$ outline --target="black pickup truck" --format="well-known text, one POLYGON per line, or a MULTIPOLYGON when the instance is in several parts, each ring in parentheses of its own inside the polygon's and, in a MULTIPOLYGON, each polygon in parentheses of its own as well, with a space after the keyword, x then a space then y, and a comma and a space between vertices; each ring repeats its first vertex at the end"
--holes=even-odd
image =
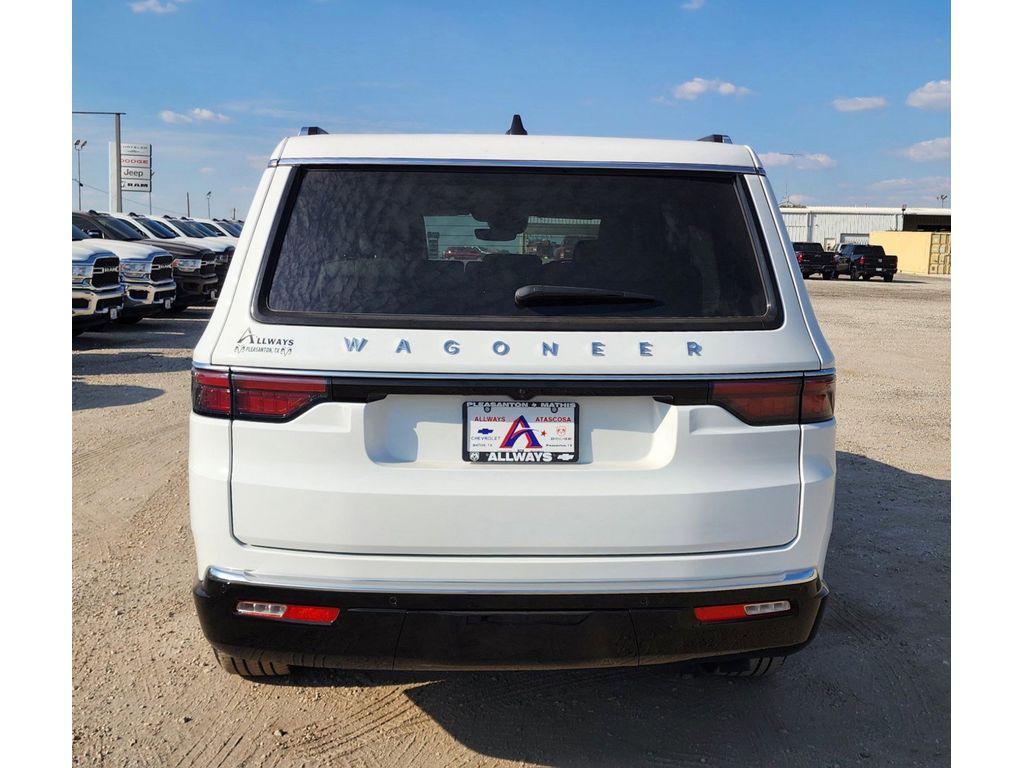
POLYGON ((835 278, 836 274, 834 255, 825 251, 820 243, 812 242, 794 242, 793 247, 802 276, 806 278, 816 273, 821 273, 823 279, 827 280, 835 278))
POLYGON ((868 280, 875 276, 881 276, 885 282, 891 282, 897 270, 898 262, 898 256, 886 254, 883 247, 878 245, 854 244, 848 243, 841 246, 836 254, 836 274, 847 274, 852 281, 857 279, 868 280))

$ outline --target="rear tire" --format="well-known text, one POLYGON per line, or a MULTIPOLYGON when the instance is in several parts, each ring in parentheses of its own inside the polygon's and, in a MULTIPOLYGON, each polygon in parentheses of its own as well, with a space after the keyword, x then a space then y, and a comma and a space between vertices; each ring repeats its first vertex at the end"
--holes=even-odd
POLYGON ((143 318, 140 316, 132 316, 128 317, 120 317, 116 320, 114 322, 118 324, 125 325, 133 325, 139 323, 143 318))
POLYGON ((247 678, 281 676, 289 675, 291 671, 289 665, 266 661, 254 661, 231 656, 214 649, 214 654, 217 661, 222 668, 229 673, 247 678))
POLYGON ((892 282, 894 278, 894 274, 884 274, 883 278, 885 282, 892 282))
POLYGON ((702 670, 707 674, 729 677, 743 677, 748 678, 763 677, 774 673, 781 667, 785 660, 786 656, 761 657, 722 662, 714 662, 701 665, 702 670))

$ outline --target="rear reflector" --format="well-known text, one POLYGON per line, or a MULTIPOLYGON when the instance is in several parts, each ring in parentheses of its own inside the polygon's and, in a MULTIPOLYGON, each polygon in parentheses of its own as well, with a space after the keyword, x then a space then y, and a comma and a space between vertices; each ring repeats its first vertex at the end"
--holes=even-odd
POLYGON ((736 380, 717 381, 712 384, 709 403, 721 406, 748 424, 760 426, 798 423, 799 417, 800 397, 802 378, 778 378, 776 379, 736 380))
POLYGON ((336 620, 340 612, 340 608, 324 606, 310 606, 244 601, 240 601, 236 606, 236 613, 247 616, 304 623, 329 624, 336 620))
POLYGON ((328 381, 321 377, 253 375, 235 374, 232 380, 235 396, 235 415, 239 417, 251 417, 277 419, 285 419, 295 415, 299 411, 316 402, 327 398, 328 389, 328 381))
POLYGON ((789 601, 775 601, 769 602, 698 607, 694 609, 695 617, 702 622, 713 622, 739 620, 762 616, 773 615, 787 612, 791 610, 791 605, 789 601))

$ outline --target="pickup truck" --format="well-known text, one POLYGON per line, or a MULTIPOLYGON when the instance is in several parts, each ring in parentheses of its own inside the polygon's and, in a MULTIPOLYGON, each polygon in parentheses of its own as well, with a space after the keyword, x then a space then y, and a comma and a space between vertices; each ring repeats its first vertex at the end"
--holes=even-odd
POLYGON ((806 278, 816 273, 821 273, 823 279, 827 280, 834 279, 836 275, 836 265, 834 255, 824 250, 821 244, 814 242, 794 242, 793 246, 795 254, 802 276, 806 278))
POLYGON ((72 333, 75 337, 88 329, 99 326, 116 319, 123 303, 124 291, 120 282, 118 257, 107 249, 86 239, 72 240, 72 333))
POLYGON ((886 254, 883 247, 878 245, 856 244, 848 243, 842 245, 836 253, 836 274, 846 274, 852 280, 860 279, 869 280, 874 276, 881 276, 885 282, 892 282, 898 266, 898 256, 886 254))
POLYGON ((169 311, 180 312, 192 305, 207 303, 216 299, 218 287, 216 254, 200 245, 177 241, 173 235, 166 239, 151 232, 123 214, 109 214, 90 211, 72 213, 73 224, 79 227, 90 237, 99 237, 107 241, 121 241, 157 247, 170 253, 173 257, 171 265, 176 286, 175 296, 169 311))
MULTIPOLYGON (((115 322, 123 324, 134 324, 146 317, 156 315, 171 307, 176 295, 176 284, 173 278, 171 254, 157 246, 117 240, 108 240, 101 246, 118 257, 120 264, 120 281, 124 291, 124 304, 115 322)), ((72 224, 72 240, 78 242, 89 239, 89 234, 72 224)))

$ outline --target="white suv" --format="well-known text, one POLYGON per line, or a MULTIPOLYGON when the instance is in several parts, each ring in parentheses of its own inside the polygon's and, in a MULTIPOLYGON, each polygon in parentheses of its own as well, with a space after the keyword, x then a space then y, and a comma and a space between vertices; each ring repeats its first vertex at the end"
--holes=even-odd
POLYGON ((202 627, 225 669, 243 675, 283 674, 292 666, 400 669, 554 668, 683 662, 730 674, 761 675, 812 639, 827 592, 822 576, 832 519, 835 474, 834 359, 817 323, 763 166, 751 149, 727 143, 512 135, 325 135, 316 130, 278 145, 258 186, 222 295, 194 355, 190 456, 191 521, 198 561, 195 597, 202 627), (471 259, 444 259, 445 252, 479 253, 471 259))

